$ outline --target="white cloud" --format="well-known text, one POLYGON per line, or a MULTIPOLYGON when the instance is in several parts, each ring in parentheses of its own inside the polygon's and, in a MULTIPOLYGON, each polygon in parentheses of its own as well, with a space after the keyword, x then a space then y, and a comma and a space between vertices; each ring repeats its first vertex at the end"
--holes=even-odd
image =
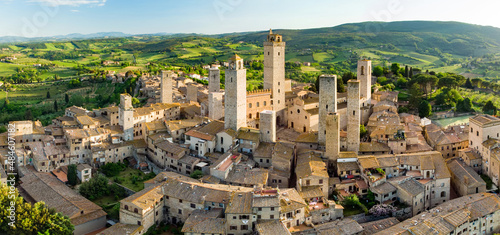
POLYGON ((73 6, 77 7, 83 5, 100 6, 104 6, 107 0, 28 0, 31 2, 37 2, 42 4, 46 4, 52 6, 73 6))
POLYGON ((74 12, 76 13, 80 11, 79 10, 73 9, 69 11, 74 12))

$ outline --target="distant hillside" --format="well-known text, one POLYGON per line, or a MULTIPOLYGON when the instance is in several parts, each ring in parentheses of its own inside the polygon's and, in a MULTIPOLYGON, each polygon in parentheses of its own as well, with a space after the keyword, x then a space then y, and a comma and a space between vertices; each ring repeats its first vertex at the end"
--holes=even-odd
POLYGON ((61 35, 49 37, 38 37, 32 38, 13 36, 8 36, 0 37, 0 43, 17 43, 32 42, 55 41, 61 41, 81 39, 85 39, 108 38, 115 38, 131 36, 131 35, 118 32, 99 32, 101 33, 86 34, 82 34, 76 33, 65 35, 61 35))
MULTIPOLYGON (((457 22, 412 21, 404 21, 402 22, 370 22, 346 24, 334 27, 299 30, 273 30, 274 32, 282 34, 288 46, 299 49, 304 48, 319 49, 327 47, 341 47, 364 48, 377 47, 390 45, 395 50, 419 50, 421 51, 438 49, 441 53, 448 53, 463 56, 478 56, 487 53, 497 52, 500 51, 500 28, 485 26, 481 26, 457 22)), ((233 36, 234 41, 257 42, 263 42, 268 31, 233 36)))

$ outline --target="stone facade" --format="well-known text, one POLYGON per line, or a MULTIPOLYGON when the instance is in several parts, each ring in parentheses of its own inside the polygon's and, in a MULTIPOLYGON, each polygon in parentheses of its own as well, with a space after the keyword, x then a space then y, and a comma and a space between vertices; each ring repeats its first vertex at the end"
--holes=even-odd
POLYGON ((348 96, 347 109, 347 150, 358 153, 359 149, 360 139, 360 116, 361 118, 360 109, 360 101, 361 103, 360 94, 360 80, 349 80, 347 87, 348 96))
POLYGON ((278 125, 282 125, 286 123, 284 119, 286 106, 285 101, 285 49, 286 43, 282 41, 282 36, 278 34, 274 34, 270 31, 266 42, 264 42, 264 89, 268 89, 272 90, 272 103, 273 111, 276 111, 278 122, 277 120, 278 125))
POLYGON ((172 86, 172 80, 175 74, 171 71, 161 71, 160 99, 160 103, 172 103, 172 91, 173 93, 172 86))
POLYGON ((333 113, 337 112, 337 75, 322 75, 318 78, 320 79, 319 96, 319 113, 318 136, 318 142, 321 144, 325 144, 326 136, 326 118, 329 113, 333 113))
POLYGON ((225 77, 225 128, 230 128, 237 131, 242 127, 246 127, 246 70, 244 67, 243 59, 236 55, 229 60, 230 67, 226 70, 225 77))
POLYGON ((224 92, 210 92, 208 98, 209 107, 208 108, 208 116, 210 119, 219 120, 224 117, 224 113, 223 100, 224 92))
POLYGON ((197 84, 192 83, 187 86, 187 93, 186 97, 188 101, 197 102, 198 102, 198 88, 197 84))
POLYGON ((369 60, 360 60, 359 62, 358 60, 357 74, 357 78, 360 82, 360 95, 364 101, 362 106, 366 106, 370 104, 371 102, 371 80, 372 76, 371 61, 369 60))
POLYGON ((126 142, 127 141, 133 140, 134 136, 134 112, 132 104, 132 98, 130 95, 126 94, 121 94, 120 97, 120 123, 119 121, 120 126, 122 126, 124 133, 123 138, 126 142))
POLYGON ((217 68, 210 68, 209 71, 209 93, 214 92, 220 92, 220 70, 217 68))
POLYGON ((340 138, 339 119, 339 115, 336 113, 329 113, 327 117, 326 118, 326 142, 325 146, 326 150, 325 152, 325 156, 329 161, 329 165, 331 165, 335 163, 338 157, 340 150, 340 138))
POLYGON ((260 113, 260 124, 261 140, 264 142, 276 142, 276 112, 271 110, 265 110, 260 113))

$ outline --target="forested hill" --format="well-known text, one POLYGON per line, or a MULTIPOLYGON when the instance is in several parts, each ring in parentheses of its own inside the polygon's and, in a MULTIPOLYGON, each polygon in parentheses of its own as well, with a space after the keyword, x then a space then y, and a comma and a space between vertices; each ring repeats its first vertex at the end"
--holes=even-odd
MULTIPOLYGON (((361 48, 384 47, 388 45, 389 49, 398 50, 436 51, 463 56, 479 56, 488 53, 492 53, 500 51, 500 28, 475 25, 457 22, 415 21, 402 21, 400 22, 367 22, 346 24, 334 27, 298 30, 273 30, 275 32, 283 35, 287 45, 298 49, 303 48, 317 49, 328 47, 346 47, 361 48)), ((262 42, 265 38, 267 31, 251 33, 241 35, 231 36, 235 41, 256 42, 262 42)))

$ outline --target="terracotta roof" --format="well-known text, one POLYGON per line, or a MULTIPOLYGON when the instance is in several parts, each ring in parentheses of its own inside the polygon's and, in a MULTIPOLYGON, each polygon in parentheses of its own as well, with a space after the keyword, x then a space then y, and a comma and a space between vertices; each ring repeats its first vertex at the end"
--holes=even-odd
MULTIPOLYGON (((168 141, 163 141, 154 145, 164 151, 168 153, 171 153, 176 157, 184 152, 186 153, 189 152, 188 149, 182 147, 177 144, 172 143, 168 141)), ((183 154, 182 156, 179 157, 183 157, 183 154)))
POLYGON ((114 235, 118 234, 135 235, 139 234, 143 230, 143 226, 128 224, 117 223, 112 226, 101 232, 97 233, 97 235, 114 235))
POLYGON ((298 136, 295 141, 295 142, 304 143, 318 143, 318 136, 317 132, 309 132, 307 133, 303 133, 298 136))
POLYGON ((391 192, 394 192, 398 189, 391 184, 386 182, 380 185, 373 187, 370 188, 371 191, 378 194, 383 195, 387 194, 391 192))
POLYGON ((228 214, 251 214, 253 210, 252 209, 252 203, 253 199, 252 197, 252 193, 248 192, 249 193, 237 192, 232 192, 230 202, 226 209, 225 213, 228 214))
POLYGON ((447 165, 450 171, 456 178, 459 182, 456 182, 456 183, 470 187, 480 187, 484 185, 485 186, 486 184, 484 180, 469 166, 462 162, 457 159, 454 159, 447 163, 447 165))
POLYGON ((246 167, 237 165, 228 174, 224 181, 232 184, 249 185, 260 185, 265 186, 268 180, 269 174, 268 170, 264 169, 257 168, 253 169, 249 169, 246 167))
POLYGON ((213 209, 209 210, 195 210, 190 214, 188 218, 185 222, 183 226, 181 231, 184 233, 207 234, 225 234, 226 220, 220 217, 222 213, 222 209, 213 209))
POLYGON ((314 175, 315 176, 323 177, 325 178, 329 178, 327 171, 326 164, 320 158, 313 155, 307 155, 309 156, 304 156, 298 157, 297 164, 295 171, 296 171, 297 178, 306 178, 314 175))
POLYGON ((205 140, 211 141, 215 139, 215 135, 221 131, 224 130, 224 123, 216 120, 198 128, 193 129, 185 133, 185 135, 205 140))
POLYGON ((285 235, 290 235, 290 231, 283 225, 283 223, 278 220, 264 220, 262 221, 258 221, 256 225, 255 226, 255 230, 257 231, 258 235, 278 235, 276 234, 285 235))
POLYGON ((389 152, 390 150, 389 146, 383 143, 375 142, 377 141, 373 141, 368 143, 366 142, 362 142, 360 143, 359 152, 389 152))
POLYGON ((238 132, 237 139, 249 140, 253 142, 259 142, 260 140, 260 131, 256 129, 250 128, 243 128, 242 126, 238 132))
POLYGON ((102 209, 102 208, 80 195, 53 176, 46 173, 30 172, 21 178, 22 184, 20 185, 29 197, 25 200, 33 199, 35 202, 44 201, 49 208, 53 208, 57 211, 70 218, 73 225, 78 225, 106 216, 106 214, 102 209))

